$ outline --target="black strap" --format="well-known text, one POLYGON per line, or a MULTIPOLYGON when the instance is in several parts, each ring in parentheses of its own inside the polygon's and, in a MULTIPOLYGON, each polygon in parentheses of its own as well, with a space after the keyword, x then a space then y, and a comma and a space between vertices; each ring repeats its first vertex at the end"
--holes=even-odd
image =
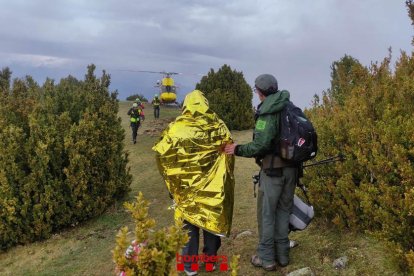
POLYGON ((300 184, 299 180, 297 185, 302 191, 308 204, 311 205, 313 205, 310 202, 309 198, 307 194, 307 190, 305 186, 301 183, 300 184))

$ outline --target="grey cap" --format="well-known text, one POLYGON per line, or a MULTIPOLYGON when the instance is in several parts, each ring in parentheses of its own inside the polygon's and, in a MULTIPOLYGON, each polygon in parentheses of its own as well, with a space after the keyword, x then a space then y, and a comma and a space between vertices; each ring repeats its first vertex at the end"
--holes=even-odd
POLYGON ((255 83, 256 88, 257 88, 266 95, 269 95, 278 91, 278 84, 276 79, 273 75, 267 74, 263 74, 261 75, 260 75, 256 78, 255 83))

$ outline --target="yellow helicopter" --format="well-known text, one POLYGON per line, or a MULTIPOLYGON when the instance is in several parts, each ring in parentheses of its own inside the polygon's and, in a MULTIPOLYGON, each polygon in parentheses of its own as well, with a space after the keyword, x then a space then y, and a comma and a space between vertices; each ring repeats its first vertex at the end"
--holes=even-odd
POLYGON ((161 74, 164 76, 161 81, 159 79, 155 87, 159 87, 159 98, 163 104, 172 104, 176 103, 177 96, 176 93, 177 86, 174 83, 174 79, 170 76, 174 75, 178 75, 183 73, 173 72, 169 72, 163 71, 159 72, 155 71, 137 70, 123 70, 121 71, 137 72, 152 73, 161 74))
POLYGON ((172 103, 176 103, 176 99, 177 97, 176 92, 177 86, 175 86, 174 81, 174 79, 170 76, 173 75, 181 74, 182 73, 172 72, 153 72, 156 73, 164 74, 164 76, 161 81, 157 81, 157 83, 156 87, 159 87, 160 91, 160 99, 162 103, 167 103, 165 104, 172 103))

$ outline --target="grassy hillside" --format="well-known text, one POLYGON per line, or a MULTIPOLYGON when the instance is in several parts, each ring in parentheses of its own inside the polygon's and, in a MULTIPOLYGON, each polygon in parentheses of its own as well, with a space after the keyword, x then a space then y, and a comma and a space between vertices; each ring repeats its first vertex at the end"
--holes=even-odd
MULTIPOLYGON (((114 267, 111 251, 114 247, 115 236, 120 227, 127 225, 132 228, 130 217, 119 202, 98 218, 55 234, 51 239, 24 246, 18 246, 0 254, 0 275, 114 275, 114 267)), ((316 275, 398 275, 397 260, 388 253, 386 244, 379 242, 368 236, 354 233, 341 233, 329 227, 329 224, 320 219, 314 221, 307 230, 290 235, 301 244, 291 251, 291 264, 283 269, 279 269, 276 275, 283 275, 299 268, 310 267, 316 275), (333 260, 344 255, 348 256, 349 262, 346 269, 339 271, 332 268, 333 260)), ((167 108, 161 109, 160 120, 154 121, 151 107, 145 108, 146 120, 138 133, 138 141, 136 145, 132 145, 127 113, 130 103, 122 102, 120 106, 120 113, 126 133, 126 149, 130 154, 130 171, 133 176, 131 191, 125 200, 133 200, 138 191, 142 191, 146 199, 151 202, 150 215, 156 219, 158 228, 172 223, 172 211, 167 209, 171 203, 163 181, 159 174, 151 148, 157 139, 157 136, 166 123, 179 114, 179 109, 167 108)), ((239 275, 265 275, 264 271, 251 266, 249 260, 255 249, 257 240, 256 217, 256 208, 251 176, 259 170, 252 159, 236 158, 236 189, 232 233, 231 238, 223 238, 222 247, 219 254, 230 257, 235 254, 241 254, 239 275), (235 239, 236 235, 249 229, 253 234, 235 239)), ((251 140, 251 131, 233 132, 235 141, 241 143, 251 140)), ((226 275, 222 272, 216 272, 209 275, 226 275)))

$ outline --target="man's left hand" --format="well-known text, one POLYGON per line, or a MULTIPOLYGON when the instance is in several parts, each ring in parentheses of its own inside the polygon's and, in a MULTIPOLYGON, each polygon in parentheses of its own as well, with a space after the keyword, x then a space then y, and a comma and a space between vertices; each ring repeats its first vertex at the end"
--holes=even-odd
POLYGON ((224 147, 224 152, 227 154, 231 155, 235 153, 235 149, 237 145, 236 143, 231 143, 233 144, 226 144, 224 147))

